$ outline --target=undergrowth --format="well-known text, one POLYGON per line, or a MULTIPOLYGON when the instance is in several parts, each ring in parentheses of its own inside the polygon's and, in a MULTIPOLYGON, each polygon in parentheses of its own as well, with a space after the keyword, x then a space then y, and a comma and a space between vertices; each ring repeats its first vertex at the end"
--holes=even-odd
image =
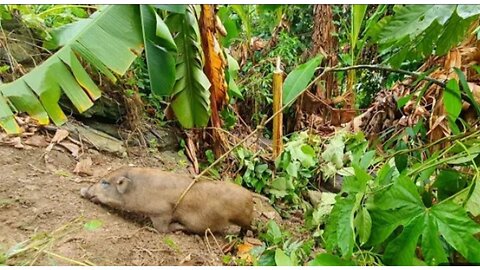
POLYGON ((270 162, 244 148, 235 151, 239 173, 235 181, 240 184, 265 195, 285 214, 299 207, 303 210, 305 222, 301 228, 282 228, 272 219, 258 236, 264 245, 251 249, 253 265, 440 265, 465 262, 480 263, 480 243, 477 238, 480 232, 480 226, 471 218, 479 215, 480 189, 477 184, 479 175, 478 166, 480 147, 477 131, 447 138, 436 144, 449 142, 439 151, 431 153, 431 145, 418 145, 418 135, 411 130, 407 131, 392 139, 397 148, 372 150, 362 134, 339 133, 330 138, 325 139, 303 132, 292 135, 285 144, 284 150, 274 162, 270 162), (342 180, 343 184, 340 192, 336 194, 322 190, 320 199, 316 200, 307 194, 320 190, 326 181, 342 180), (307 240, 291 236, 294 231, 302 231, 308 235, 307 240))

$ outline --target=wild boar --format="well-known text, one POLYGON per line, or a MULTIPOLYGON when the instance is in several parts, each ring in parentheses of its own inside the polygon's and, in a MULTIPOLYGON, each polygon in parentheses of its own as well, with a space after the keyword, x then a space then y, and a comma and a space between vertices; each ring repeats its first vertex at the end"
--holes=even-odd
POLYGON ((82 196, 96 203, 100 203, 114 208, 147 215, 151 219, 154 226, 159 232, 170 232, 180 230, 193 233, 202 234, 207 228, 214 232, 220 232, 230 225, 239 225, 243 231, 250 229, 253 216, 253 200, 251 192, 236 184, 222 181, 198 180, 185 195, 174 211, 174 206, 181 195, 193 179, 192 177, 163 171, 159 169, 149 168, 143 168, 123 167, 109 174, 97 183, 86 188, 82 188, 80 192, 82 196))

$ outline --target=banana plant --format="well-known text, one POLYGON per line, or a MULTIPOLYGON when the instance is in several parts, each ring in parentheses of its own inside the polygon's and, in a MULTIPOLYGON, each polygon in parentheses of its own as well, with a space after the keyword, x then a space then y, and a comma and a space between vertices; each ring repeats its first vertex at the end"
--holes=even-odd
POLYGON ((177 117, 184 127, 203 126, 207 125, 209 114, 209 83, 202 71, 203 62, 199 45, 198 26, 191 8, 181 5, 172 6, 168 5, 149 6, 143 5, 109 5, 101 8, 90 17, 59 28, 52 32, 52 39, 44 43, 44 47, 58 50, 55 54, 27 74, 13 82, 0 85, 0 126, 9 134, 21 133, 21 129, 15 121, 14 112, 26 112, 41 125, 47 125, 51 119, 57 126, 65 123, 67 118, 58 104, 61 95, 65 94, 80 113, 86 111, 101 95, 101 91, 90 77, 81 63, 81 59, 115 83, 118 76, 123 76, 134 60, 145 50, 152 91, 157 95, 172 96, 172 106, 177 117), (168 11, 169 17, 165 19, 171 22, 168 27, 154 8, 161 8, 168 11), (175 40, 172 36, 171 32, 175 33, 175 40))

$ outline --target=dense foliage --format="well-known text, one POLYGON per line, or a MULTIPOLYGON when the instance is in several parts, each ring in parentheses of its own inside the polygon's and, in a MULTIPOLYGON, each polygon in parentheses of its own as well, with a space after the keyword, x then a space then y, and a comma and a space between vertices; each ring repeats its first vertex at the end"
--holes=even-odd
MULTIPOLYGON (((463 119, 463 108, 469 106, 476 120, 480 111, 476 89, 478 81, 467 80, 471 68, 452 64, 448 71, 416 90, 395 98, 391 114, 404 114, 406 106, 418 106, 422 100, 428 100, 429 115, 438 114, 438 118, 428 118, 432 124, 420 117, 393 134, 371 139, 361 132, 336 131, 328 136, 316 135, 310 121, 308 130, 298 130, 285 136, 283 150, 276 159, 270 159, 268 151, 244 145, 232 150, 230 158, 235 166, 215 166, 208 170, 213 177, 234 170, 232 181, 267 196, 284 217, 300 212, 305 220, 299 228, 286 228, 272 220, 260 227, 261 246, 253 247, 246 258, 225 257, 225 264, 284 265, 434 265, 480 262, 480 227, 478 223, 480 201, 479 166, 480 143, 476 126, 463 119), (434 82, 442 95, 432 98, 426 94, 434 82), (337 193, 324 191, 331 184, 341 187, 337 193), (440 125, 444 132, 441 137, 432 135, 440 125)), ((242 129, 255 127, 272 114, 272 78, 278 56, 285 74, 282 105, 286 105, 285 118, 291 121, 301 108, 292 106, 301 94, 312 89, 312 81, 320 72, 332 67, 321 67, 328 55, 311 55, 314 12, 313 5, 220 5, 216 14, 226 32, 215 44, 222 68, 217 70, 225 79, 226 98, 212 101, 211 82, 205 73, 205 55, 199 21, 200 7, 193 5, 116 5, 104 6, 46 5, 0 5, 0 16, 2 28, 16 18, 39 38, 35 46, 50 50, 50 57, 13 81, 0 85, 0 124, 8 133, 19 133, 20 129, 14 117, 16 113, 26 112, 43 125, 52 121, 59 126, 68 120, 58 103, 64 93, 80 113, 89 109, 102 94, 98 77, 115 81, 128 72, 125 92, 129 97, 137 93, 142 97, 149 115, 159 125, 164 125, 169 108, 175 116, 175 123, 186 130, 208 126, 215 112, 213 105, 224 105, 219 113, 224 129, 244 136, 242 129)), ((341 96, 354 91, 356 107, 369 108, 380 90, 389 89, 408 75, 416 75, 407 88, 414 89, 432 70, 413 73, 429 60, 450 55, 451 50, 466 40, 478 42, 480 6, 476 5, 333 5, 332 19, 337 29, 332 35, 339 43, 337 55, 341 67, 385 64, 385 69, 335 70, 341 96)), ((202 165, 203 169, 216 161, 212 149, 199 149, 202 165)), ((14 63, 2 60, 0 75, 13 71, 14 63)), ((264 137, 269 137, 272 131, 269 125, 262 128, 264 137)))

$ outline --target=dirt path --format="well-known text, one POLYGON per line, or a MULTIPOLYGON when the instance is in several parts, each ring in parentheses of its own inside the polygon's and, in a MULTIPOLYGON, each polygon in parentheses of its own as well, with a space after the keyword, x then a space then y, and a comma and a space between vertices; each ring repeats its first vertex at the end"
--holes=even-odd
MULTIPOLYGON (((85 153, 83 157, 90 156, 93 162, 94 177, 81 177, 72 173, 77 161, 69 154, 54 150, 49 155, 48 167, 43 157, 44 149, 39 148, 18 150, 12 147, 0 146, 0 169, 2 174, 0 182, 0 255, 23 241, 29 240, 31 245, 22 253, 8 259, 6 265, 74 265, 83 264, 106 265, 222 265, 222 254, 211 237, 209 246, 201 237, 181 233, 173 234, 159 234, 150 229, 148 220, 114 211, 92 203, 80 197, 78 190, 94 181, 107 170, 129 164, 161 167, 167 170, 185 171, 186 162, 179 162, 173 152, 170 157, 163 155, 156 158, 150 155, 125 158, 119 158, 92 151, 85 153), (84 227, 86 223, 93 225, 91 231, 84 227)), ((224 237, 216 237, 220 245, 228 243, 224 237)))

